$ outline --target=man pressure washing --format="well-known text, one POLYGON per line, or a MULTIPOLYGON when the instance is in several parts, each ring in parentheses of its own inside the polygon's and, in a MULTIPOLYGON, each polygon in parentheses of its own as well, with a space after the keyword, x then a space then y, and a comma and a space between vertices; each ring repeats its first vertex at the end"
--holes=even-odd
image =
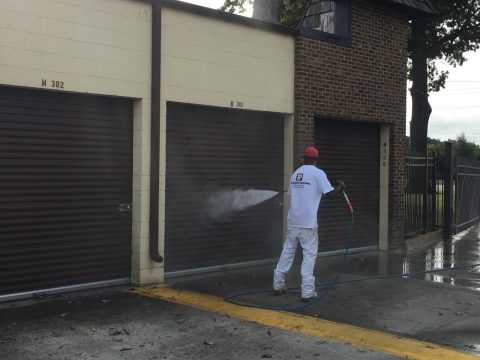
POLYGON ((285 281, 285 277, 292 265, 297 245, 299 242, 303 252, 303 259, 301 268, 302 281, 301 286, 301 301, 308 302, 317 297, 315 290, 315 279, 313 272, 318 250, 317 212, 323 195, 342 192, 345 187, 343 181, 339 180, 333 188, 324 171, 316 167, 319 151, 311 146, 304 149, 304 164, 292 174, 288 191, 290 202, 287 225, 287 233, 282 252, 274 272, 273 287, 278 295, 288 290, 285 281))

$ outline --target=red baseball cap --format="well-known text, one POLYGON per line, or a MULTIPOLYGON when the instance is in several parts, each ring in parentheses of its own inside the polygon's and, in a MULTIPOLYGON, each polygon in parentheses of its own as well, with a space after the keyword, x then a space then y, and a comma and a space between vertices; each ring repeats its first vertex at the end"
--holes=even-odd
POLYGON ((315 147, 311 146, 304 148, 304 157, 318 158, 319 154, 317 149, 315 147))

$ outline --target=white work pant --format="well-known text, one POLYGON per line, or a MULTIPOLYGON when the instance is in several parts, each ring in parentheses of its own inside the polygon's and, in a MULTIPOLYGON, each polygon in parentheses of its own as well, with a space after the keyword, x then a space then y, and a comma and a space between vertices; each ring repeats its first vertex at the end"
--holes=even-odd
POLYGON ((317 228, 301 228, 289 227, 287 231, 287 235, 280 258, 274 271, 273 289, 278 290, 285 286, 285 276, 290 269, 292 265, 294 258, 297 245, 299 241, 303 251, 303 259, 301 267, 301 274, 302 278, 301 289, 302 297, 310 297, 315 290, 315 278, 313 274, 314 267, 318 251, 318 233, 317 228))

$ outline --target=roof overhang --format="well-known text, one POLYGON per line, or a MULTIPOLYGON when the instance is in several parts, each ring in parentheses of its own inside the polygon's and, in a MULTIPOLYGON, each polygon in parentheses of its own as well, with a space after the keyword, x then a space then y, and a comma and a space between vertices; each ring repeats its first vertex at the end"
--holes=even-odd
POLYGON ((377 3, 382 3, 389 7, 393 7, 406 13, 413 18, 422 17, 427 17, 435 15, 438 13, 436 9, 430 0, 371 0, 377 3))
POLYGON ((297 30, 282 25, 270 23, 248 17, 242 16, 219 10, 177 0, 146 0, 151 2, 156 3, 161 7, 165 7, 175 9, 210 18, 243 25, 275 32, 281 33, 292 36, 297 35, 297 30))

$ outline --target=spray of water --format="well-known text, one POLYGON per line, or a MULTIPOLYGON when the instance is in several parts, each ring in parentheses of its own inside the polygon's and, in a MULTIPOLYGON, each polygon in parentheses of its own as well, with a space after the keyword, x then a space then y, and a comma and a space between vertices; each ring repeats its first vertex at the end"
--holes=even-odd
POLYGON ((273 197, 278 194, 278 192, 269 190, 259 190, 255 189, 243 190, 236 189, 234 190, 223 190, 212 193, 207 199, 206 206, 206 211, 209 218, 213 220, 220 220, 225 218, 234 213, 259 204, 273 197))

